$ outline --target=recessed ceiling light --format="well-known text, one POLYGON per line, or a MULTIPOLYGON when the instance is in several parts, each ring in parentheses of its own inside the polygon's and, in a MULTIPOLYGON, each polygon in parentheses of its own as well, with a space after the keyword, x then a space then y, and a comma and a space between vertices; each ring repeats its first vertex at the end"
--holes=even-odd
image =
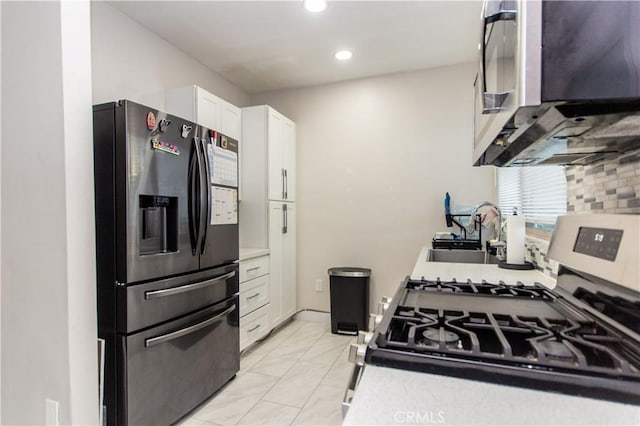
POLYGON ((327 0, 304 0, 303 3, 304 7, 307 11, 317 13, 315 12, 320 12, 326 9, 327 5, 327 0))
POLYGON ((335 53, 335 58, 342 61, 351 59, 353 55, 353 53, 349 50, 342 50, 335 53))

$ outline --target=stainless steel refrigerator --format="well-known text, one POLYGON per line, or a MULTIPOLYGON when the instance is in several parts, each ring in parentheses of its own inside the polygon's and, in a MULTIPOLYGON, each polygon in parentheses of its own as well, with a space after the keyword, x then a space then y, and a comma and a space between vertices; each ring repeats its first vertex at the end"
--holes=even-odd
POLYGON ((106 420, 109 425, 160 425, 174 423, 208 397, 234 376, 239 369, 239 345, 237 173, 238 151, 237 141, 188 121, 139 104, 125 100, 94 106, 94 152, 97 247, 98 335, 106 341, 104 397, 106 420))

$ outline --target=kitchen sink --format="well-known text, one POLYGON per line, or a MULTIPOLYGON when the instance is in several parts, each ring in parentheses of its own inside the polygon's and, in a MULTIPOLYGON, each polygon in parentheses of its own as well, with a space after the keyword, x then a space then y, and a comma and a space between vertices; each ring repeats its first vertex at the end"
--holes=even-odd
POLYGON ((430 249, 428 256, 427 261, 432 262, 466 263, 481 264, 497 264, 498 260, 495 256, 479 250, 467 250, 445 249, 430 249))

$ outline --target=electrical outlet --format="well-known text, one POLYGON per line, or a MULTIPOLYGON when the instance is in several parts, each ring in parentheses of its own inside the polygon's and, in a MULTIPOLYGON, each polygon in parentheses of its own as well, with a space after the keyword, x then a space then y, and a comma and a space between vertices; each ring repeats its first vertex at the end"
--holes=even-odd
POLYGON ((316 292, 322 292, 323 290, 323 283, 322 279, 316 279, 315 282, 315 288, 316 292))
POLYGON ((46 426, 59 426, 59 402, 51 399, 45 398, 45 422, 46 426))

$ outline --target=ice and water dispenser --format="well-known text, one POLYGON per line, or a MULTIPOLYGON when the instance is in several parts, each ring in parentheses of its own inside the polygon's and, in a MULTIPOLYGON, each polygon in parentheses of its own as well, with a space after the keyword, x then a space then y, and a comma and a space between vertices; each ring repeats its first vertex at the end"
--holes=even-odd
POLYGON ((146 255, 170 252, 174 252, 178 250, 178 220, 177 197, 172 197, 152 195, 140 195, 140 221, 139 246, 141 255, 146 255))

